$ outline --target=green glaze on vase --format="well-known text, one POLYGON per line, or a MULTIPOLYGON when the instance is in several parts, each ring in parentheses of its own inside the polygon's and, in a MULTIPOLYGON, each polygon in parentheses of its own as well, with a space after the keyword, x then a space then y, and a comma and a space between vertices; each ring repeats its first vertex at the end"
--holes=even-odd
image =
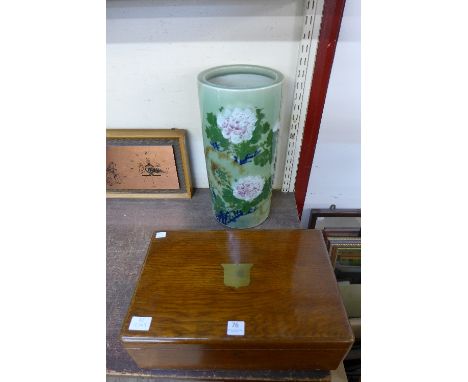
POLYGON ((198 75, 198 85, 205 155, 208 179, 212 197, 214 213, 218 222, 232 228, 249 228, 261 224, 269 215, 276 155, 276 146, 279 126, 281 98, 281 91, 283 76, 280 72, 269 68, 250 65, 231 65, 212 68, 204 71, 198 75))

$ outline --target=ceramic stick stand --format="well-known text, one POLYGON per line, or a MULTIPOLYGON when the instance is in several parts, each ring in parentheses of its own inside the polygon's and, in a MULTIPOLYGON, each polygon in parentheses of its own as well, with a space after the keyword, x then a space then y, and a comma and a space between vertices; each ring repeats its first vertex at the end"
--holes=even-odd
POLYGON ((280 72, 266 67, 247 65, 229 65, 208 69, 198 75, 198 85, 206 165, 214 212, 218 222, 232 228, 247 228, 257 226, 266 220, 269 214, 276 155, 276 146, 278 134, 283 76, 280 72))

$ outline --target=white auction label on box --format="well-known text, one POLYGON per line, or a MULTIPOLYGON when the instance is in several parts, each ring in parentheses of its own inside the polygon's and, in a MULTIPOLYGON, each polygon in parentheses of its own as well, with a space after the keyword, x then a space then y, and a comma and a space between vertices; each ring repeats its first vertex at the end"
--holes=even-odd
POLYGON ((243 336, 245 332, 245 322, 243 321, 228 321, 227 326, 227 335, 232 335, 243 336))
POLYGON ((156 236, 157 240, 159 238, 165 238, 166 236, 166 232, 156 232, 155 238, 156 236))
POLYGON ((147 317, 133 316, 130 323, 129 328, 129 330, 142 331, 148 331, 150 327, 152 319, 152 317, 147 317))

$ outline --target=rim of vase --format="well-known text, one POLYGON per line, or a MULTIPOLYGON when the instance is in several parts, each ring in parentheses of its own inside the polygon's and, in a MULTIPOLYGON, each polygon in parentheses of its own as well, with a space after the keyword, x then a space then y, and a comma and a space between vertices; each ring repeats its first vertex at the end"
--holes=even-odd
POLYGON ((198 76, 199 83, 204 85, 229 91, 245 91, 271 88, 282 84, 284 78, 283 74, 276 70, 268 67, 244 64, 237 64, 233 65, 226 65, 209 68, 201 72, 198 76), (234 87, 214 82, 212 82, 212 79, 233 74, 246 74, 267 77, 271 82, 265 85, 251 86, 244 86, 234 87))

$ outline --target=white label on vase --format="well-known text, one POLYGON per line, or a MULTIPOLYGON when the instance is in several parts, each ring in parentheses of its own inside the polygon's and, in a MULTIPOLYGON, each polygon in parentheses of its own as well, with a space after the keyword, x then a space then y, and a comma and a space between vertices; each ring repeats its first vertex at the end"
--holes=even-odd
POLYGON ((152 319, 152 317, 145 317, 133 316, 130 323, 129 328, 129 330, 142 331, 147 331, 149 330, 152 319))
POLYGON ((165 238, 166 236, 166 232, 157 232, 155 236, 157 240, 158 239, 161 238, 165 238))
POLYGON ((243 336, 245 331, 245 322, 243 321, 228 321, 227 326, 227 335, 232 335, 243 336))

